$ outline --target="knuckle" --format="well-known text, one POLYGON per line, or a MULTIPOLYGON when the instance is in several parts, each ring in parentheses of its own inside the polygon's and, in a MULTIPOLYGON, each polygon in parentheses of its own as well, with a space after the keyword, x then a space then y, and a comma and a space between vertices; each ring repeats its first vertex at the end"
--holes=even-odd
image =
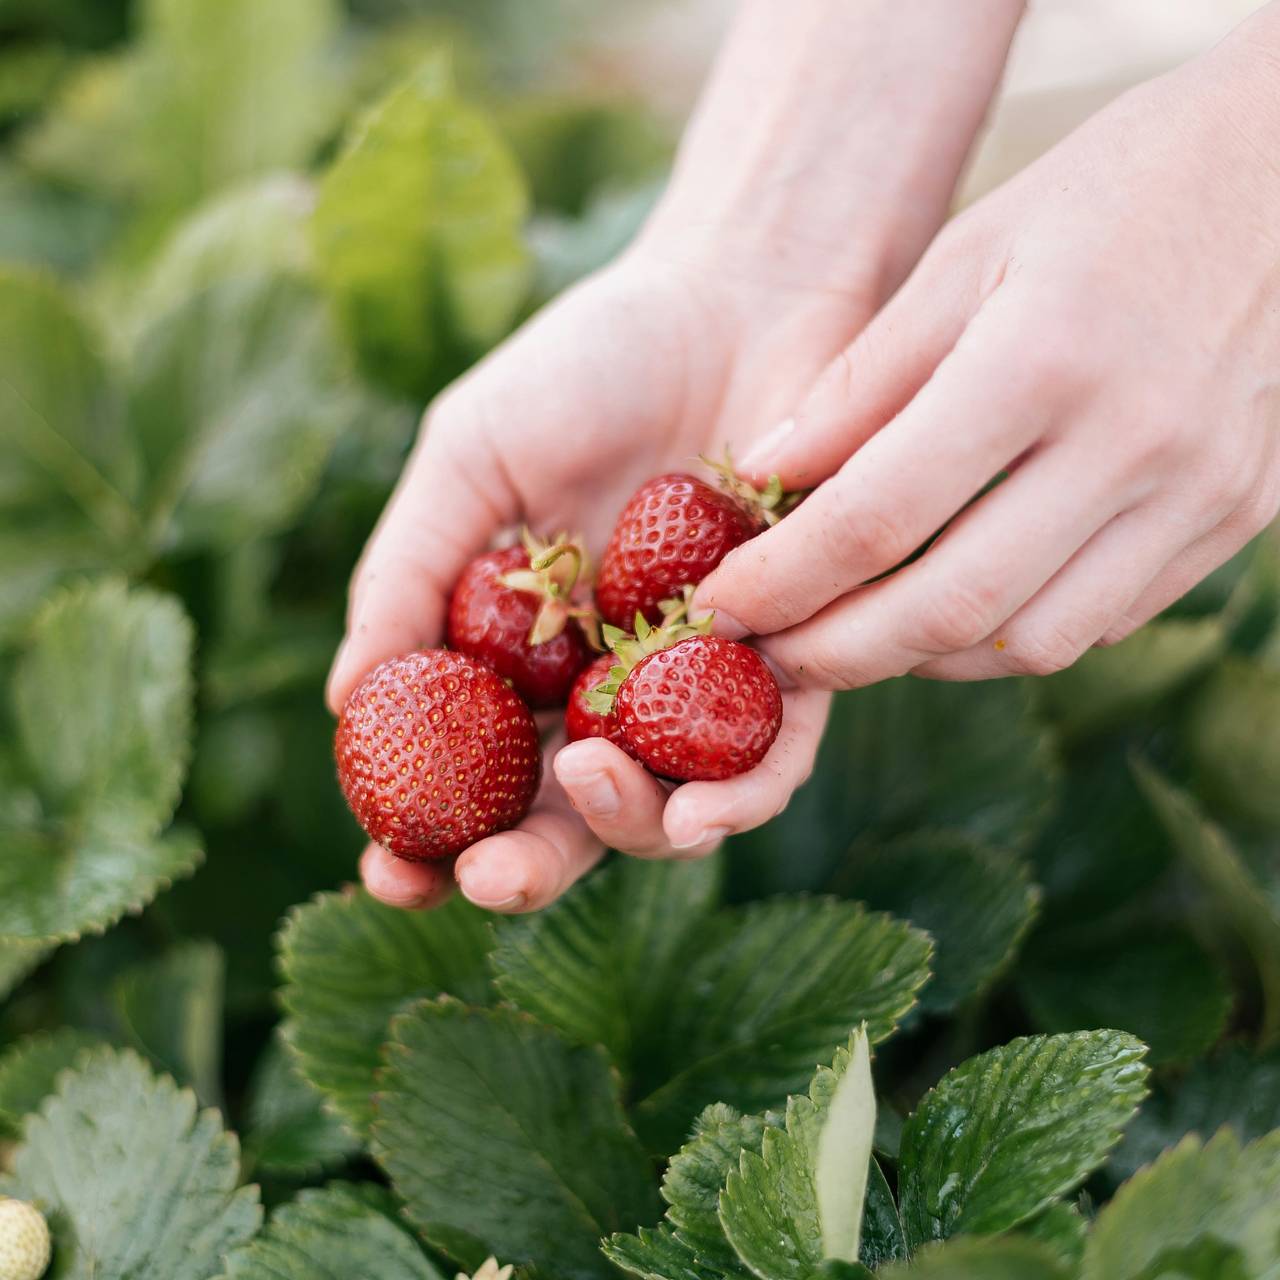
POLYGON ((842 494, 841 499, 824 527, 830 553, 836 563, 854 567, 862 579, 896 566, 915 549, 902 521, 872 503, 842 494))
POLYGON ((969 649, 981 643, 993 630, 997 621, 993 613, 994 593, 993 589, 963 584, 953 584, 930 595, 922 606, 915 624, 917 647, 926 653, 939 655, 969 649))
POLYGON ((1060 628, 1051 628, 1040 633, 1021 634, 1010 637, 1006 643, 1005 656, 1012 670, 1019 674, 1043 677, 1062 671, 1074 664, 1088 645, 1060 628))

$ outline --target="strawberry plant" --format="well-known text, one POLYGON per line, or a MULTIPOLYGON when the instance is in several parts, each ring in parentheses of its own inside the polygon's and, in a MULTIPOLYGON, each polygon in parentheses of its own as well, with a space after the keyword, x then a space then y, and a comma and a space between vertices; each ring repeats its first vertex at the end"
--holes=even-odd
MULTIPOLYGON (((532 32, 509 5, 447 6, 453 21, 421 23, 389 0, 154 0, 134 6, 65 0, 10 6, 0 40, 0 658, 0 1279, 46 1274, 112 1280, 442 1280, 461 1271, 495 1280, 854 1280, 1139 1280, 1280 1275, 1280 549, 1266 536, 1146 630, 1048 680, 962 685, 897 680, 840 697, 814 776, 784 814, 705 861, 660 863, 614 856, 542 914, 492 918, 458 898, 430 913, 391 910, 352 886, 362 834, 343 801, 321 686, 341 630, 346 579, 409 450, 421 404, 494 345, 546 295, 607 256, 616 209, 645 207, 665 156, 660 127, 627 104, 547 99, 564 13, 532 32), (40 92, 8 94, 8 70, 40 53, 40 92)), ((455 649, 491 642, 561 695, 575 679, 570 730, 628 741, 626 683, 712 646, 687 626, 672 647, 651 638, 661 602, 696 576, 669 546, 662 578, 636 559, 646 531, 685 537, 710 564, 780 511, 781 496, 679 476, 647 483, 597 580, 606 614, 640 633, 585 669, 571 555, 524 547, 482 561, 455 602, 455 649)), ((457 738, 501 718, 524 727, 504 824, 526 799, 538 766, 533 720, 497 677, 456 653, 434 656, 484 689, 438 740, 456 772, 457 738)), ((345 780, 380 836, 386 743, 348 726, 345 780)), ((776 711, 757 659, 760 705, 734 748, 755 752, 776 711)), ((643 743, 657 773, 682 772, 673 736, 650 724, 643 743)))

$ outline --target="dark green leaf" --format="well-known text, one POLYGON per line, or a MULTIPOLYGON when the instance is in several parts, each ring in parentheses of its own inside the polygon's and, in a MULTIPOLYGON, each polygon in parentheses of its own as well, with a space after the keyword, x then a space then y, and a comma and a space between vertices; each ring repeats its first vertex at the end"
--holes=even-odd
POLYGON ((1019 1039, 969 1060, 948 1074, 921 1102, 904 1129, 899 1175, 901 1213, 911 1245, 962 1233, 981 1234, 1002 1232, 1023 1222, 1072 1189, 1103 1161, 1145 1094, 1146 1070, 1140 1062, 1145 1047, 1131 1036, 1110 1030, 1019 1039))
POLYGON ((280 997, 288 1015, 284 1036, 296 1055, 304 1076, 324 1094, 332 1110, 362 1135, 371 1124, 374 1077, 392 1016, 421 997, 446 992, 478 1004, 487 1000, 486 959, 491 939, 486 917, 459 897, 433 913, 414 913, 384 906, 362 892, 323 895, 292 912, 278 941, 285 984, 280 997))
POLYGON ((57 1093, 27 1123, 24 1142, 12 1156, 12 1178, 0 1182, 0 1192, 38 1201, 50 1218, 59 1276, 83 1280, 93 1277, 128 1277, 132 1280, 205 1280, 219 1273, 225 1253, 255 1234, 261 1219, 257 1187, 237 1187, 239 1176, 238 1144, 213 1110, 198 1112, 194 1095, 153 1074, 137 1055, 103 1048, 91 1053, 76 1072, 63 1077, 57 1093))
POLYGON ((394 1021, 374 1130, 375 1152, 425 1238, 471 1267, 487 1253, 573 1280, 609 1276, 610 1270, 598 1247, 601 1236, 658 1216, 648 1161, 622 1113, 616 1078, 601 1049, 571 1046, 554 1031, 511 1009, 478 1010, 445 999, 420 1004, 394 1021))
POLYGON ((929 934, 934 942, 933 977, 920 994, 921 1007, 933 1013, 945 1012, 983 989, 1010 962, 1034 916, 1039 894, 1021 863, 958 833, 918 832, 882 844, 868 843, 855 846, 839 885, 842 892, 906 920, 929 934))
POLYGON ((0 1000, 6 997, 54 950, 51 946, 11 937, 0 937, 0 1000))
POLYGON ((1074 1272, 1080 1264, 1087 1236, 1088 1222, 1076 1206, 1063 1201, 1057 1201, 1018 1228, 1018 1233, 1041 1243, 1064 1267, 1074 1272))
POLYGON ((0 1053, 0 1139, 18 1137, 25 1116, 38 1109, 44 1098, 53 1092, 59 1074, 79 1061, 85 1051, 102 1043, 97 1035, 64 1026, 51 1033, 37 1033, 21 1039, 0 1053))

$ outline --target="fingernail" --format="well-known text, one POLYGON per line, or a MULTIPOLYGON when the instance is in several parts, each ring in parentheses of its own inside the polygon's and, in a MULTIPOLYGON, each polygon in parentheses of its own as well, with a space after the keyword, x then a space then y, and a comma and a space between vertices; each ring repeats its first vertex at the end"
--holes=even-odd
POLYGON ((465 897, 475 905, 485 909, 497 911, 517 911, 527 903, 527 895, 523 891, 511 892, 509 875, 503 867, 494 868, 482 863, 478 866, 462 868, 458 874, 458 882, 465 897))
POLYGON ((794 432, 796 424, 794 418, 788 418, 765 433, 762 437, 752 444, 740 461, 739 470, 746 472, 755 472, 768 469, 773 459, 783 444, 794 432))
POLYGON ((692 839, 685 841, 672 841, 672 849, 683 850, 719 843, 731 834, 732 829, 727 826, 713 826, 703 830, 692 839))
POLYGON ((557 776, 566 789, 575 808, 594 817, 609 818, 617 815, 621 808, 621 796, 611 776, 606 772, 600 771, 577 774, 560 770, 557 776))
POLYGON ((716 635, 733 640, 739 640, 750 634, 749 629, 730 614, 718 609, 714 611, 713 630, 716 635))

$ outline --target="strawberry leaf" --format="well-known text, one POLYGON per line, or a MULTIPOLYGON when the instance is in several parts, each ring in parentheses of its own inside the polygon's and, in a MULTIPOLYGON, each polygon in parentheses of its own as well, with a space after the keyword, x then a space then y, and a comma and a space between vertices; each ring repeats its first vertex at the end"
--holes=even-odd
POLYGON ((1280 1201, 1280 1131, 1242 1147, 1237 1135, 1225 1129, 1206 1145, 1191 1136, 1125 1184, 1099 1214, 1086 1246, 1081 1280, 1144 1280, 1148 1277, 1177 1276, 1203 1280, 1274 1275, 1280 1272, 1280 1234, 1276 1228, 1276 1206, 1280 1201))
POLYGON ((935 948, 931 963, 935 975, 921 992, 920 1006, 933 1013, 945 1012, 982 991, 1010 963, 1036 913, 1039 894, 1022 863, 960 833, 920 832, 881 844, 860 843, 851 854, 846 875, 839 881, 840 892, 913 923, 932 937, 935 948))
POLYGON ((574 1047, 553 1030, 512 1009, 474 1010, 448 999, 420 1003, 394 1021, 374 1127, 374 1151, 423 1236, 462 1265, 474 1268, 487 1254, 573 1280, 593 1280, 611 1273, 597 1246, 602 1235, 658 1215, 648 1160, 623 1116, 616 1077, 599 1047, 574 1047))
POLYGON ((506 332, 528 290, 529 266, 520 231, 528 210, 523 177, 499 135, 484 116, 466 105, 454 94, 444 67, 438 58, 385 98, 355 126, 344 150, 322 180, 312 228, 319 269, 369 374, 389 388, 419 399, 434 389, 442 367, 486 348, 506 332))
POLYGON ((0 1000, 6 997, 54 950, 51 946, 12 937, 0 937, 0 1000))
POLYGON ((350 1280, 354 1277, 375 1277, 379 1280, 444 1280, 439 1270, 425 1254, 400 1216, 395 1199, 375 1184, 331 1184, 323 1188, 302 1190, 295 1199, 279 1207, 257 1239, 231 1256, 220 1280, 350 1280))
POLYGON ((35 1033, 15 1042, 0 1055, 0 1138, 16 1138, 20 1133, 25 1116, 37 1110, 45 1098, 53 1092, 60 1073, 78 1062, 87 1051, 101 1044, 101 1039, 95 1034, 63 1026, 56 1031, 35 1033))
POLYGON ((194 1095, 157 1076, 133 1053, 101 1048, 89 1054, 75 1072, 62 1077, 57 1091, 27 1123, 23 1142, 12 1155, 12 1176, 0 1182, 0 1193, 37 1201, 50 1220, 60 1276, 129 1276, 133 1280, 205 1280, 218 1274, 225 1253, 253 1236, 261 1220, 257 1187, 239 1187, 239 1147, 213 1110, 198 1112, 194 1095))
POLYGON ((1016 1238, 992 1239, 961 1238, 925 1248, 913 1257, 909 1264, 905 1262, 886 1267, 876 1273, 880 1280, 1067 1280, 1071 1273, 1057 1264, 1053 1253, 1040 1243, 1016 1238))
POLYGON ((1111 1030, 1022 1038, 971 1059, 949 1073, 923 1099, 905 1126, 900 1154, 899 1181, 901 1210, 908 1241, 912 1246, 953 1235, 998 1233, 1024 1222, 1077 1185, 1102 1162, 1145 1094, 1144 1046, 1132 1036, 1111 1030))
POLYGON ((415 913, 387 907, 361 892, 322 895, 290 913, 278 941, 284 984, 280 997, 287 1013, 284 1034, 305 1078, 325 1096, 328 1105, 358 1136, 366 1133, 373 1118, 374 1079, 392 1016, 423 997, 446 993, 480 1004, 489 998, 485 967, 491 936, 486 916, 459 897, 432 913, 415 913))

